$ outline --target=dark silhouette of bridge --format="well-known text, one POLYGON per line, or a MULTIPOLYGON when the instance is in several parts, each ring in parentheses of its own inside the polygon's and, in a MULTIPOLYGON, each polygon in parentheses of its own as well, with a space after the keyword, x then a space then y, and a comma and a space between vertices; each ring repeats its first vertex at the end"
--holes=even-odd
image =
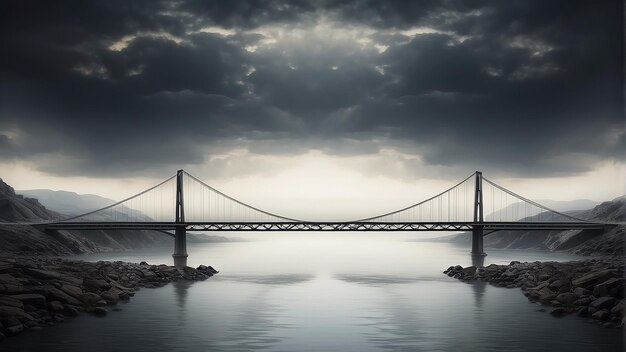
POLYGON ((155 186, 112 205, 77 216, 58 221, 41 224, 47 231, 72 230, 153 230, 168 233, 175 238, 174 262, 177 267, 187 266, 186 231, 472 231, 471 254, 484 255, 483 236, 501 230, 569 230, 602 229, 613 225, 581 219, 553 210, 510 191, 485 178, 477 171, 452 187, 426 200, 392 212, 353 221, 306 221, 274 214, 246 204, 215 189, 183 170, 179 170, 176 174, 155 186))

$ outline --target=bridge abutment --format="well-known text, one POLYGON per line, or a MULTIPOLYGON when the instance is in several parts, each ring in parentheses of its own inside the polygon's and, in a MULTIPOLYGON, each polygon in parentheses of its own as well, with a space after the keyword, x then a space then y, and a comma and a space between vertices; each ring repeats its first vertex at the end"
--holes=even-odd
POLYGON ((187 259, 188 257, 186 241, 186 227, 182 226, 178 226, 175 231, 175 247, 174 252, 172 256, 174 261, 174 266, 181 269, 187 266, 187 259))

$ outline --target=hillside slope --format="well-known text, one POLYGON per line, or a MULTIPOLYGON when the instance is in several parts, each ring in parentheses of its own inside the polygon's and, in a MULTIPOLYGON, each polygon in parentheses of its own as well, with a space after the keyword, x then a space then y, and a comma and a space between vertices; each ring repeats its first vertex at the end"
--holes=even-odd
POLYGON ((25 197, 15 193, 14 189, 0 179, 0 252, 26 254, 63 255, 118 250, 125 250, 155 247, 168 247, 173 246, 173 239, 169 236, 160 232, 127 230, 123 231, 63 231, 43 232, 39 228, 20 223, 37 223, 60 219, 65 216, 45 208, 37 199, 25 197))
POLYGON ((15 192, 30 198, 35 198, 47 208, 68 216, 73 216, 82 214, 114 204, 117 201, 91 194, 78 194, 73 192, 63 191, 55 191, 47 189, 35 189, 33 190, 19 190, 15 192))

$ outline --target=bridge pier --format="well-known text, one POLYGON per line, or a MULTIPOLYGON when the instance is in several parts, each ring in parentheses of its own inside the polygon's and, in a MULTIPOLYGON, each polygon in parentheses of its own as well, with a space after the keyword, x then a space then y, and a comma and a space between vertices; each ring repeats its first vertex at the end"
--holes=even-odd
POLYGON ((181 269, 187 266, 187 259, 188 257, 186 241, 186 226, 177 226, 175 232, 175 247, 174 252, 172 256, 174 260, 174 266, 181 269))
POLYGON ((475 255, 482 256, 487 256, 484 252, 483 241, 483 226, 481 225, 476 225, 472 226, 472 248, 471 253, 474 257, 475 255))

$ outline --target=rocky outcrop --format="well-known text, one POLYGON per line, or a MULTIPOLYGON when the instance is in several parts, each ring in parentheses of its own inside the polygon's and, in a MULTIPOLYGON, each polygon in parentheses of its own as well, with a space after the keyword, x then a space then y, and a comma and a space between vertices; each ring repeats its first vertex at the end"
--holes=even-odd
POLYGON ((477 268, 473 266, 464 268, 458 265, 449 267, 444 273, 450 276, 463 281, 485 281, 499 287, 514 288, 520 288, 525 296, 531 301, 552 307, 551 314, 557 316, 573 313, 589 318, 608 327, 623 327, 626 322, 624 314, 624 288, 625 284, 624 273, 625 258, 612 258, 567 262, 538 262, 528 263, 512 262, 508 265, 492 265, 477 268))
POLYGON ((35 222, 43 220, 60 219, 61 215, 57 213, 50 211, 40 204, 38 200, 33 198, 29 198, 16 194, 13 188, 0 179, 0 222, 35 222))
POLYGON ((52 255, 66 255, 107 251, 137 249, 170 246, 174 245, 171 237, 163 233, 150 231, 133 231, 129 230, 117 231, 60 231, 44 233, 40 228, 18 223, 38 223, 61 219, 63 216, 46 208, 33 198, 27 198, 16 193, 12 187, 0 180, 0 252, 10 254, 33 255, 37 254, 52 255))
POLYGON ((176 280, 205 280, 218 272, 211 267, 202 265, 195 269, 188 266, 182 270, 166 265, 150 265, 144 262, 139 264, 122 262, 89 262, 50 258, 17 257, 0 259, 0 341, 6 337, 16 335, 28 329, 36 329, 54 324, 84 313, 89 313, 99 316, 107 315, 107 307, 130 299, 136 290, 142 288, 155 288, 176 280))

